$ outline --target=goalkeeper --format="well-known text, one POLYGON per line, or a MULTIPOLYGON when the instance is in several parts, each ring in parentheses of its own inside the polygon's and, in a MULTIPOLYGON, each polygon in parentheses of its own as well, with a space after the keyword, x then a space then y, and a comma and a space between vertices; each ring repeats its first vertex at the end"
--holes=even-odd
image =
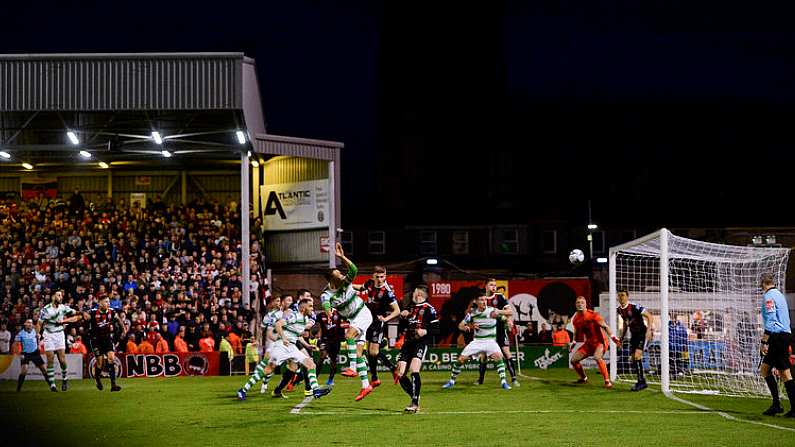
POLYGON ((788 349, 792 338, 790 323, 789 312, 785 296, 776 288, 772 275, 766 274, 762 276, 761 283, 763 294, 761 309, 764 326, 764 333, 762 337, 760 350, 763 358, 760 370, 760 374, 768 385, 773 401, 772 405, 762 414, 771 416, 784 412, 780 402, 778 385, 775 378, 772 374, 771 368, 776 368, 779 372, 792 408, 784 416, 790 418, 795 418, 795 381, 792 376, 790 359, 788 349))

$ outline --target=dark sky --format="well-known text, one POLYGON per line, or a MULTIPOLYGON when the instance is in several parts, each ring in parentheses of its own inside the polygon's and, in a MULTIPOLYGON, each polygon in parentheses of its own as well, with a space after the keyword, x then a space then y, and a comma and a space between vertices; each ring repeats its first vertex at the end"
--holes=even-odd
POLYGON ((725 2, 653 1, 567 2, 491 2, 468 6, 430 2, 332 2, 297 0, 270 4, 226 2, 210 4, 137 1, 120 7, 111 2, 14 2, 4 6, 4 23, 0 30, 0 52, 242 51, 257 60, 268 128, 271 133, 345 141, 343 207, 348 222, 377 199, 390 217, 404 222, 501 223, 553 219, 582 220, 586 199, 593 198, 595 218, 606 223, 634 225, 793 225, 795 212, 788 207, 793 108, 795 104, 795 27, 792 23, 794 9, 725 2))

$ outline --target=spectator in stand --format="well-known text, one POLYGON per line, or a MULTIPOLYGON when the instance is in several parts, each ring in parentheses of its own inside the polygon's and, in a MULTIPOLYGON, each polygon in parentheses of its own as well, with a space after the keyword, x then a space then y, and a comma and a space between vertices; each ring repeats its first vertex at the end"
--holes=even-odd
POLYGON ((87 350, 86 346, 82 343, 82 337, 77 335, 74 342, 69 349, 69 353, 76 354, 80 354, 84 355, 87 354, 87 350))
POLYGON ((7 329, 7 324, 4 322, 0 324, 0 354, 9 354, 10 350, 11 337, 11 333, 7 329))
POLYGON ((178 334, 175 338, 174 343, 174 351, 178 353, 185 353, 190 352, 187 344, 184 339, 185 337, 185 326, 180 327, 178 334))
POLYGON ((138 345, 135 342, 135 338, 133 337, 129 337, 127 343, 125 352, 128 354, 137 354, 139 353, 138 349, 138 345))
POLYGON ((552 334, 552 342, 553 346, 563 347, 568 346, 571 341, 571 338, 568 331, 564 328, 563 324, 558 324, 556 330, 552 334))
POLYGON ((541 322, 541 328, 538 334, 538 343, 543 344, 552 344, 552 334, 546 322, 541 322))
POLYGON ((243 353, 243 345, 241 337, 237 334, 235 330, 231 330, 228 334, 227 338, 234 351, 234 353, 239 355, 243 353))
POLYGON ((157 343, 155 347, 155 353, 160 354, 164 354, 170 352, 169 344, 168 343, 164 337, 159 333, 157 333, 157 343))
POLYGON ((138 347, 138 353, 141 354, 155 354, 154 347, 149 341, 146 337, 141 342, 138 347))
POLYGON ((202 332, 202 337, 199 341, 199 352, 213 352, 215 347, 215 341, 211 334, 207 331, 202 332))

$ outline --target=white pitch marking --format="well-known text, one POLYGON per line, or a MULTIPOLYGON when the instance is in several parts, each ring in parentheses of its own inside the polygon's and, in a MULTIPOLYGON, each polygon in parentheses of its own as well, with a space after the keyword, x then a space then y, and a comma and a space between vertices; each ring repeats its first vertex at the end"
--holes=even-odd
POLYGON ((664 393, 668 398, 677 402, 691 406, 692 406, 706 412, 719 415, 728 420, 763 426, 776 429, 795 432, 794 428, 785 427, 777 425, 754 421, 738 418, 722 411, 717 411, 703 405, 680 398, 670 393, 664 393))
POLYGON ((298 404, 290 410, 291 415, 292 414, 300 414, 301 410, 311 402, 314 398, 312 397, 307 397, 302 400, 303 401, 298 404))
MULTIPOLYGON (((416 414, 433 415, 455 415, 478 414, 539 414, 562 413, 587 413, 610 414, 701 414, 705 411, 693 410, 660 410, 654 411, 632 410, 570 410, 562 409, 560 410, 514 410, 498 411, 486 410, 464 411, 442 411, 426 412, 422 411, 416 414)), ((375 412, 323 411, 312 411, 300 413, 304 415, 336 415, 340 414, 361 415, 397 415, 403 413, 391 412, 375 412)))

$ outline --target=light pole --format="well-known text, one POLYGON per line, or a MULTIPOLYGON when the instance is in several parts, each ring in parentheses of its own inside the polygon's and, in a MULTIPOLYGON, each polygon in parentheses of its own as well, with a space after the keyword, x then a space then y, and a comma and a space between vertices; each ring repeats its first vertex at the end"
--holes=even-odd
POLYGON ((591 205, 591 201, 589 198, 588 203, 588 218, 587 231, 588 229, 587 239, 589 247, 588 259, 591 260, 593 259, 593 231, 597 229, 599 225, 592 223, 591 205))

